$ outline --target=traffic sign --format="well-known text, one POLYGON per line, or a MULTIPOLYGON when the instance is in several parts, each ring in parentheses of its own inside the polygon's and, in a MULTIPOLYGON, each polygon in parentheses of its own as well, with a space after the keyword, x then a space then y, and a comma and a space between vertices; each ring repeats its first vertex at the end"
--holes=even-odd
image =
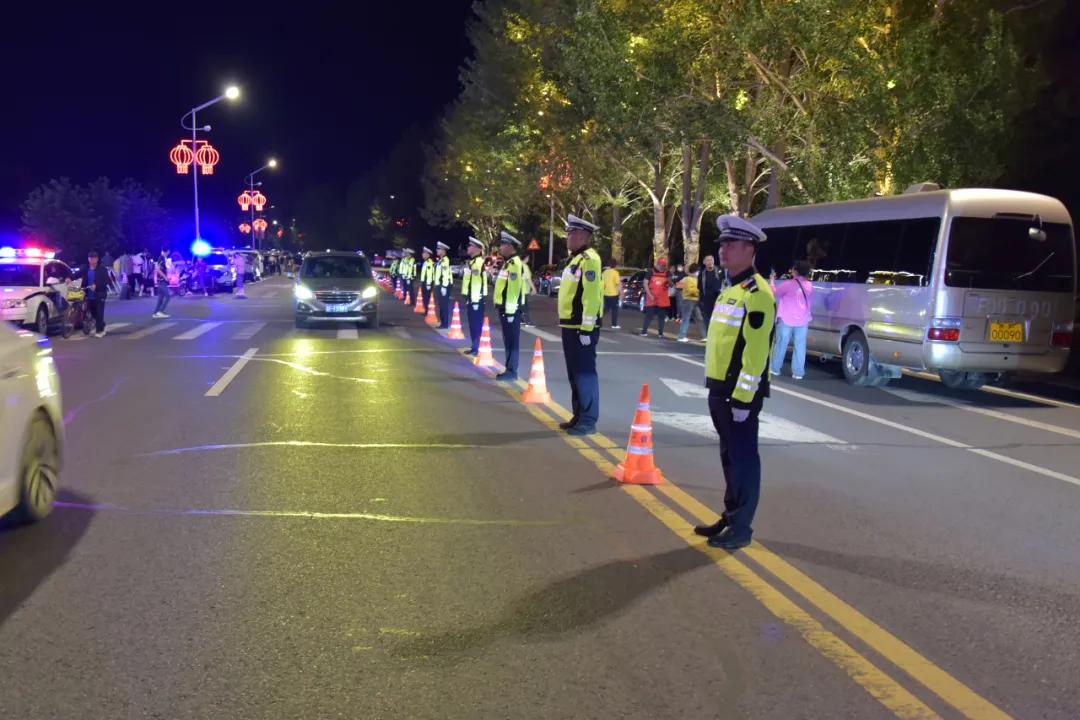
POLYGON ((536 239, 532 239, 528 245, 526 250, 532 251, 540 250, 540 246, 536 239))

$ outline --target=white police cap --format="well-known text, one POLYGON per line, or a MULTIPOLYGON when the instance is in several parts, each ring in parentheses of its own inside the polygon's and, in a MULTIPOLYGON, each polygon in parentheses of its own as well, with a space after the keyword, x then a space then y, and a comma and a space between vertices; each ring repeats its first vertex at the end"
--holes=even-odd
POLYGON ((516 248, 520 248, 521 242, 515 237, 505 231, 501 231, 500 238, 500 244, 509 244, 516 248))
POLYGON ((450 246, 445 243, 439 240, 436 244, 436 249, 442 249, 448 251, 450 250, 450 246))
POLYGON ((408 255, 414 255, 415 251, 411 248, 404 248, 403 252, 408 255))
POLYGON ((433 254, 433 252, 429 247, 425 246, 423 247, 422 248, 422 253, 433 254))
POLYGON ((767 236, 762 230, 752 223, 735 215, 722 215, 717 218, 717 226, 720 231, 719 242, 741 240, 756 243, 764 242, 767 236))
POLYGON ((483 250, 485 249, 484 243, 478 239, 472 236, 469 236, 468 239, 470 245, 474 245, 483 250))
POLYGON ((567 219, 566 231, 568 232, 574 229, 584 230, 590 233, 596 232, 599 228, 599 226, 584 220, 572 214, 570 214, 567 219))

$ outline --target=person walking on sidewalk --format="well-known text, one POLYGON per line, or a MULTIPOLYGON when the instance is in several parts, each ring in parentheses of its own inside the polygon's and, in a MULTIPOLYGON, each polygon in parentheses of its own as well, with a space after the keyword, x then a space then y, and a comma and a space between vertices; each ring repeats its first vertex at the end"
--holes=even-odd
POLYGON ((95 321, 95 337, 101 338, 106 336, 105 307, 109 283, 108 268, 100 262, 98 253, 91 250, 88 254, 88 266, 83 284, 86 294, 86 300, 91 314, 95 321))
POLYGON ((505 370, 495 377, 500 381, 515 381, 518 377, 519 350, 521 319, 520 310, 524 303, 525 293, 524 274, 522 270, 523 263, 518 255, 521 245, 518 239, 502 230, 499 243, 499 253, 504 261, 498 273, 494 291, 494 302, 500 318, 506 355, 505 370))
POLYGON ((669 289, 671 285, 671 279, 667 271, 667 259, 662 257, 656 260, 650 275, 646 277, 644 290, 646 295, 645 310, 642 329, 639 334, 644 337, 648 335, 648 329, 654 316, 658 320, 658 337, 664 339, 664 326, 671 300, 669 289))
POLYGON ((558 308, 564 354, 572 396, 572 418, 559 426, 572 435, 589 435, 595 433, 599 415, 600 391, 596 360, 603 291, 601 279, 602 265, 599 254, 589 246, 598 227, 573 215, 569 215, 567 223, 567 244, 572 256, 563 272, 558 295, 558 308))
POLYGON ((485 262, 483 242, 470 235, 467 250, 470 258, 464 266, 462 274, 462 294, 466 305, 471 347, 465 354, 474 355, 478 354, 485 312, 485 306, 488 289, 488 277, 484 267, 485 262))
POLYGON ((436 253, 438 258, 435 267, 435 277, 434 281, 440 329, 450 329, 450 298, 453 276, 450 261, 447 254, 450 248, 447 244, 440 241, 436 245, 436 253))
POLYGON ((621 329, 619 322, 619 313, 623 296, 623 290, 620 273, 614 266, 614 260, 609 257, 602 275, 604 315, 610 315, 611 329, 621 329))
POLYGON ((715 524, 695 526, 694 533, 707 537, 709 546, 732 550, 750 545, 752 537, 752 525, 760 496, 761 462, 758 447, 759 414, 769 391, 768 365, 775 317, 775 301, 767 282, 754 268, 757 246, 766 240, 765 233, 748 221, 733 215, 718 217, 721 266, 730 274, 732 285, 718 298, 706 344, 706 384, 709 390, 708 405, 714 426, 719 436, 721 463, 725 481, 724 511, 715 524))
POLYGON ((791 270, 792 277, 783 281, 777 286, 774 278, 770 278, 770 285, 773 289, 778 303, 776 333, 776 343, 773 351, 771 372, 775 375, 781 375, 789 341, 794 340, 791 364, 792 377, 797 380, 803 379, 805 372, 806 347, 808 327, 812 318, 810 304, 813 288, 808 276, 810 272, 810 265, 806 260, 797 261, 791 270))
POLYGON ((710 254, 704 257, 702 265, 697 274, 697 283, 700 296, 699 302, 702 316, 704 321, 706 335, 716 301, 723 289, 724 274, 716 265, 714 256, 710 254))
POLYGON ((697 282, 697 264, 693 264, 688 269, 688 273, 677 284, 680 294, 680 315, 681 319, 678 338, 679 342, 689 342, 688 331, 691 322, 695 322, 699 327, 702 340, 706 337, 699 304, 699 292, 697 282))
POLYGON ((153 277, 157 299, 156 308, 151 318, 158 319, 164 319, 170 317, 165 311, 171 298, 171 292, 169 287, 168 266, 168 259, 164 249, 157 261, 153 263, 153 277))

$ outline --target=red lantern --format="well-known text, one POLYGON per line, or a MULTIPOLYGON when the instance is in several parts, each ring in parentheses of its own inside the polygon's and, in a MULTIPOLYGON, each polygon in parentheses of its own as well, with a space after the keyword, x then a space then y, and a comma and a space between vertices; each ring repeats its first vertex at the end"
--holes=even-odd
POLYGON ((267 198, 260 191, 256 191, 251 197, 251 201, 257 212, 261 212, 267 202, 267 198))
POLYGON ((181 141, 181 143, 174 147, 170 152, 169 156, 170 160, 176 167, 178 174, 187 174, 194 159, 194 155, 190 147, 185 144, 185 141, 181 141))
POLYGON ((195 161, 201 167, 203 175, 211 175, 214 171, 214 166, 220 161, 220 153, 209 143, 204 141, 202 145, 197 150, 195 154, 195 161))
POLYGON ((252 227, 247 223, 240 223, 239 228, 240 232, 244 234, 250 234, 252 227))
POLYGON ((279 227, 276 233, 276 234, 278 238, 282 238, 284 233, 283 228, 279 227))
POLYGON ((268 225, 265 219, 259 218, 253 222, 253 228, 258 238, 261 239, 263 238, 268 225))
POLYGON ((245 191, 238 196, 237 200, 243 212, 247 212, 252 203, 251 197, 248 191, 245 191))

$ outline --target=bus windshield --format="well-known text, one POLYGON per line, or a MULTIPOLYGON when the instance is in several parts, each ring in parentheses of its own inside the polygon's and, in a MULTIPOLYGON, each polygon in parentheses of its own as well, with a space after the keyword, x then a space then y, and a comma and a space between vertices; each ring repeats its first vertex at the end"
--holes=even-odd
POLYGON ((951 222, 944 283, 952 287, 1072 293, 1074 289, 1074 250, 1071 229, 1067 224, 1044 223, 1045 240, 1033 236, 1032 229, 1038 230, 1037 222, 1026 218, 989 218, 957 217, 951 222))

